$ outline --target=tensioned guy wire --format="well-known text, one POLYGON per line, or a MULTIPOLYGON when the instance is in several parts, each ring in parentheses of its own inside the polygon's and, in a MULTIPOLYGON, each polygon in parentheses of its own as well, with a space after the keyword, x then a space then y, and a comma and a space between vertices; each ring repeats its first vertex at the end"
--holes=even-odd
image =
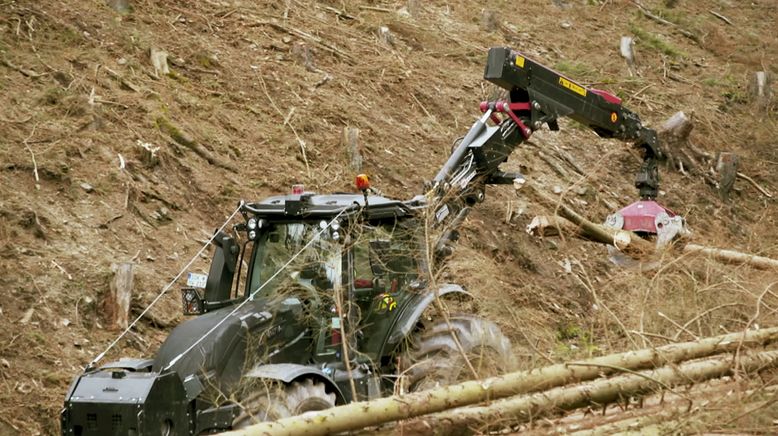
POLYGON ((280 268, 245 299, 215 325, 199 338, 185 350, 170 361, 168 365, 163 368, 163 371, 168 369, 180 360, 184 356, 192 350, 204 340, 208 336, 215 331, 230 317, 243 307, 247 303, 253 300, 255 295, 274 279, 283 271, 301 254, 317 240, 342 214, 349 209, 345 208, 339 213, 322 228, 297 252, 280 268))
POLYGON ((206 243, 198 251, 192 258, 180 271, 161 291, 155 298, 142 312, 139 316, 135 318, 121 334, 101 353, 88 364, 87 369, 91 368, 104 357, 106 353, 112 349, 135 325, 160 299, 195 261, 205 250, 209 245, 237 214, 243 205, 242 200, 239 205, 206 243))

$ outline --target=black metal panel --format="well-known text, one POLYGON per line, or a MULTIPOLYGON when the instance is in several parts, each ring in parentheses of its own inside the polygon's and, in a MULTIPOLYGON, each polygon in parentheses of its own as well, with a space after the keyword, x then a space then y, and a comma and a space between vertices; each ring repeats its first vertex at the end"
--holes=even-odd
POLYGON ((80 376, 72 393, 66 400, 62 415, 62 434, 77 436, 128 435, 189 435, 193 426, 190 417, 192 408, 187 399, 179 377, 174 373, 152 373, 116 371, 97 371, 80 376))

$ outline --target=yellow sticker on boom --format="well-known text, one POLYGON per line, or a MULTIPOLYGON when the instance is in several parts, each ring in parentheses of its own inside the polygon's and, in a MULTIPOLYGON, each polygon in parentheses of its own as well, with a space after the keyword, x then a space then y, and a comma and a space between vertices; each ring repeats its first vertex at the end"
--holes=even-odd
POLYGON ((515 63, 515 65, 521 68, 524 68, 525 60, 525 58, 520 56, 516 56, 515 63))
POLYGON ((564 87, 582 96, 586 96, 587 93, 585 88, 563 77, 559 77, 559 84, 564 87))

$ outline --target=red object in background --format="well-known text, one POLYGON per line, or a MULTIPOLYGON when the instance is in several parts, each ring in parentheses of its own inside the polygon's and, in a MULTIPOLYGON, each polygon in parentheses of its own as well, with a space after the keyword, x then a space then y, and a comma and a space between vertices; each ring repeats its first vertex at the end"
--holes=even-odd
POLYGON ((369 177, 365 174, 359 174, 358 176, 357 174, 355 181, 357 188, 361 191, 365 191, 370 188, 370 186, 369 177))
POLYGON ((652 200, 640 200, 620 210, 620 212, 624 220, 623 229, 628 231, 649 233, 656 234, 657 230, 655 222, 656 216, 663 212, 668 214, 669 218, 677 215, 672 211, 662 206, 652 200))
POLYGON ((294 184, 292 187, 292 194, 295 195, 300 195, 304 193, 304 185, 302 184, 294 184))

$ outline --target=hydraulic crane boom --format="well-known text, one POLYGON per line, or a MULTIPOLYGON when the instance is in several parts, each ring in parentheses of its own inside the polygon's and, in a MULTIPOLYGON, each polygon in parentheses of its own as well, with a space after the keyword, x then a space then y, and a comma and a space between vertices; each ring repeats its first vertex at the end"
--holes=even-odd
POLYGON ((678 226, 683 226, 682 218, 656 203, 659 183, 657 159, 661 157, 656 131, 643 126, 639 116, 623 106, 621 99, 605 91, 585 87, 517 51, 504 47, 496 47, 489 50, 484 76, 486 80, 508 91, 508 101, 481 102, 480 108, 483 114, 454 149, 451 155, 430 184, 435 210, 435 225, 446 227, 436 246, 439 258, 451 253, 451 242, 458 240, 457 229, 473 205, 483 200, 485 185, 512 183, 523 178, 520 174, 505 173, 498 168, 508 158, 515 148, 545 124, 552 130, 559 130, 558 118, 568 117, 588 127, 602 137, 633 141, 635 147, 641 149, 644 160, 635 181, 641 200, 609 217, 608 225, 655 236, 673 218, 678 226))

